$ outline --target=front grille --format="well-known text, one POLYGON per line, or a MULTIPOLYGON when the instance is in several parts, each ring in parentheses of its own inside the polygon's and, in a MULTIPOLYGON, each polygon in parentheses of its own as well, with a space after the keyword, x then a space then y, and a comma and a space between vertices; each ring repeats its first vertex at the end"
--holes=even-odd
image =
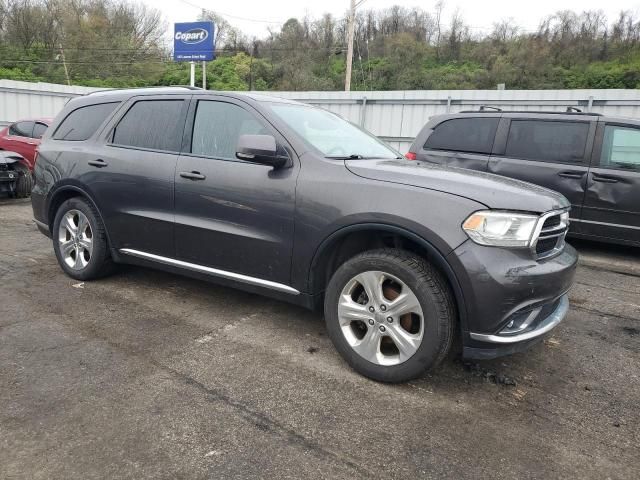
POLYGON ((568 220, 568 212, 556 212, 548 215, 545 219, 535 244, 535 253, 538 258, 544 258, 552 255, 560 251, 564 247, 565 237, 568 230, 569 221, 568 220))

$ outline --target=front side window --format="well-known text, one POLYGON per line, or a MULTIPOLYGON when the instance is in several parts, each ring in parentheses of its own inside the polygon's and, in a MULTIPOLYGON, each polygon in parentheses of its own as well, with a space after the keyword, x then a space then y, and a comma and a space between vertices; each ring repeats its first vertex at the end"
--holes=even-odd
POLYGON ((272 103, 269 108, 305 141, 314 147, 327 157, 345 157, 356 156, 366 158, 384 158, 388 159, 397 158, 400 154, 372 135, 335 114, 319 108, 302 105, 278 103, 272 103))
POLYGON ((25 137, 31 137, 33 129, 34 122, 30 121, 25 121, 21 122, 18 122, 11 125, 9 131, 9 135, 25 137))
POLYGON ((111 102, 81 107, 71 112, 62 122, 56 130, 53 136, 53 140, 79 141, 83 141, 88 139, 95 133, 98 128, 116 108, 119 102, 111 102))
POLYGON ((270 133, 255 116, 240 106, 230 103, 218 101, 206 101, 202 100, 198 102, 194 123, 191 150, 192 154, 224 159, 235 159, 237 143, 240 135, 265 135, 270 133))
POLYGON ((608 125, 605 128, 601 161, 601 167, 607 168, 618 168, 640 170, 640 129, 608 125))
POLYGON ((112 142, 114 145, 173 152, 179 152, 183 132, 182 109, 185 101, 179 100, 145 100, 137 101, 126 113, 115 128, 113 134, 112 142))
POLYGON ((44 134, 44 133, 48 127, 47 125, 39 122, 36 122, 33 131, 33 138, 40 139, 44 134))
POLYGON ((499 120, 499 118, 495 118, 480 117, 478 118, 463 118, 448 120, 438 125, 427 140, 424 146, 425 149, 446 150, 470 153, 489 154, 491 152, 499 120))
POLYGON ((512 120, 508 136, 505 154, 508 157, 542 161, 566 163, 579 163, 583 161, 589 128, 589 124, 585 122, 572 122, 529 120, 512 120))

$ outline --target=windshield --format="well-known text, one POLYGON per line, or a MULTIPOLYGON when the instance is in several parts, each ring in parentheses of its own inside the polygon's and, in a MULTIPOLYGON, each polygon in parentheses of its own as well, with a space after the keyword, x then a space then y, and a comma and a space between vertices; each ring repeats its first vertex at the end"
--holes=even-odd
POLYGON ((279 104, 270 104, 271 110, 291 128, 305 140, 327 157, 334 158, 386 158, 391 159, 400 157, 398 153, 372 135, 332 113, 318 108, 301 105, 279 104))

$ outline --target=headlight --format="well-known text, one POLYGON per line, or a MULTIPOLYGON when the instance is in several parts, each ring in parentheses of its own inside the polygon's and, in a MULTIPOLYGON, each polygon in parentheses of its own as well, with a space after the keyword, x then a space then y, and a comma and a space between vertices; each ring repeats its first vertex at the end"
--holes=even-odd
POLYGON ((509 247, 526 247, 530 246, 531 242, 539 216, 514 212, 490 211, 479 211, 474 213, 465 220, 462 227, 473 241, 481 245, 509 247))

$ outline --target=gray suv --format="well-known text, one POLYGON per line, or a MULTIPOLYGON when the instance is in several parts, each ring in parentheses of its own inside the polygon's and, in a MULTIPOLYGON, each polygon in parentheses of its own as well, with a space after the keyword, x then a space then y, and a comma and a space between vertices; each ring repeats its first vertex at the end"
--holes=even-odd
POLYGON ((455 336, 461 338, 465 357, 488 358, 523 350, 552 329, 565 317, 577 259, 576 251, 565 243, 570 204, 563 196, 543 188, 504 177, 408 161, 378 139, 330 112, 300 103, 251 94, 201 91, 177 87, 99 92, 71 100, 45 133, 36 164, 32 206, 38 228, 51 238, 60 267, 73 279, 90 280, 111 272, 115 263, 140 264, 229 285, 313 308, 323 308, 329 335, 338 351, 355 370, 375 380, 390 382, 407 381, 439 363, 447 354, 455 336))
POLYGON ((407 156, 415 160, 488 172, 535 183, 563 194, 572 203, 570 235, 587 239, 640 246, 640 121, 577 111, 559 112, 540 112, 488 111, 489 110, 433 116, 416 138, 407 156))

